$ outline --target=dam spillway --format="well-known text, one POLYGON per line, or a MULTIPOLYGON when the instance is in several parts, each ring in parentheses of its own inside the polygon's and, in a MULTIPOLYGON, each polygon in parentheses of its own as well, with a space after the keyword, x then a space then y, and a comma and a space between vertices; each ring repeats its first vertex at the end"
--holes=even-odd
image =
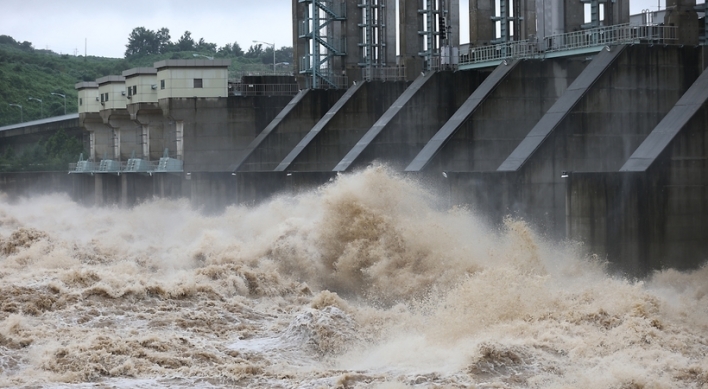
MULTIPOLYGON (((83 204, 132 206, 153 197, 188 198, 205 212, 217 212, 232 204, 257 204, 277 194, 299 192, 330 182, 338 175, 378 164, 423 181, 453 205, 469 206, 498 224, 507 216, 526 219, 549 238, 583 241, 589 251, 616 264, 618 269, 638 276, 663 267, 692 268, 708 258, 706 220, 706 113, 703 75, 707 57, 705 46, 680 43, 673 27, 655 26, 637 28, 624 25, 586 28, 578 41, 576 32, 546 38, 532 45, 526 40, 460 49, 459 63, 442 56, 446 42, 435 40, 436 53, 396 59, 381 51, 381 63, 359 62, 338 49, 321 59, 342 72, 332 73, 299 67, 295 76, 254 76, 227 87, 224 60, 170 60, 76 86, 84 102, 78 120, 89 156, 69 173, 2 174, 2 190, 12 195, 55 189, 70 193, 83 204), (192 88, 193 74, 200 74, 198 91, 192 88)), ((76 126, 74 117, 0 128, 1 147, 31 142, 30 134, 55 131, 58 126, 76 126)), ((326 38, 298 33, 294 39, 297 52, 304 42, 326 38)), ((343 23, 347 18, 336 14, 331 23, 343 23)))

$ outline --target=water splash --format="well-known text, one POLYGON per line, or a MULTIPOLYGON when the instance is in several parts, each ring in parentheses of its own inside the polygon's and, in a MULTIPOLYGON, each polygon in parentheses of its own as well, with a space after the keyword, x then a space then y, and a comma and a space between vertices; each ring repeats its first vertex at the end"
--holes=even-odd
POLYGON ((157 199, 129 209, 80 207, 61 195, 39 196, 12 203, 0 198, 0 386, 81 388, 101 382, 118 387, 223 387, 236 385, 258 387, 427 387, 650 388, 673 387, 704 388, 708 386, 708 267, 687 274, 667 269, 640 283, 606 275, 602 262, 580 256, 576 244, 543 241, 523 220, 507 219, 501 228, 491 228, 466 209, 441 210, 434 195, 413 180, 396 175, 383 166, 375 166, 295 197, 281 197, 256 207, 231 207, 219 216, 203 216, 185 202, 157 199))

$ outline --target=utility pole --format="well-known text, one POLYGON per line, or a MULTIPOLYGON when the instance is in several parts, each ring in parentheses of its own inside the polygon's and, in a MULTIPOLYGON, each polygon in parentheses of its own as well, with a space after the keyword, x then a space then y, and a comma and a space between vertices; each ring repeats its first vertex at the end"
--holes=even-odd
POLYGON ((36 101, 40 102, 40 118, 43 118, 43 101, 40 99, 32 97, 30 97, 29 96, 28 101, 36 101))
POLYGON ((64 94, 56 93, 51 93, 51 95, 53 95, 63 97, 64 101, 64 115, 66 115, 66 96, 64 94))
POLYGON ((23 122, 23 109, 22 105, 16 104, 9 104, 9 106, 18 107, 20 108, 21 114, 21 122, 23 122))

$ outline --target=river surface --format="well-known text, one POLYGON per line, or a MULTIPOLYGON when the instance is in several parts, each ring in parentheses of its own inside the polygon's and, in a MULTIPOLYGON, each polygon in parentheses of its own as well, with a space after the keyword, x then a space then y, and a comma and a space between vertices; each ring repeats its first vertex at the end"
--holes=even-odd
POLYGON ((41 388, 542 388, 708 388, 708 266, 688 273, 666 270, 639 281, 608 274, 601 260, 583 255, 581 244, 546 241, 522 220, 508 218, 502 227, 489 227, 473 212, 460 208, 446 209, 425 187, 378 166, 340 178, 310 193, 278 198, 255 207, 231 207, 218 215, 205 216, 185 201, 156 199, 127 210, 118 207, 86 208, 61 195, 39 196, 11 202, 0 195, 0 387, 41 388))

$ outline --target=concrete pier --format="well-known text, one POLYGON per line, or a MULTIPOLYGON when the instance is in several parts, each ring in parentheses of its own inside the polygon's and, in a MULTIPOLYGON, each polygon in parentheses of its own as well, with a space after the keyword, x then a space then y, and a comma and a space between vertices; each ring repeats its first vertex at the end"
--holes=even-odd
POLYGON ((439 72, 422 75, 412 83, 333 169, 335 171, 347 171, 364 166, 374 161, 384 162, 402 170, 408 165, 430 140, 433 136, 482 82, 489 73, 473 72, 439 72))
POLYGON ((294 97, 273 121, 248 145, 241 160, 236 163, 234 170, 242 172, 251 171, 273 171, 291 151, 310 131, 340 98, 346 92, 339 90, 304 90, 294 97))
POLYGON ((390 106, 406 89, 409 83, 400 81, 396 82, 373 81, 360 83, 350 89, 291 152, 276 169, 276 171, 331 171, 385 112, 386 108, 390 106))

